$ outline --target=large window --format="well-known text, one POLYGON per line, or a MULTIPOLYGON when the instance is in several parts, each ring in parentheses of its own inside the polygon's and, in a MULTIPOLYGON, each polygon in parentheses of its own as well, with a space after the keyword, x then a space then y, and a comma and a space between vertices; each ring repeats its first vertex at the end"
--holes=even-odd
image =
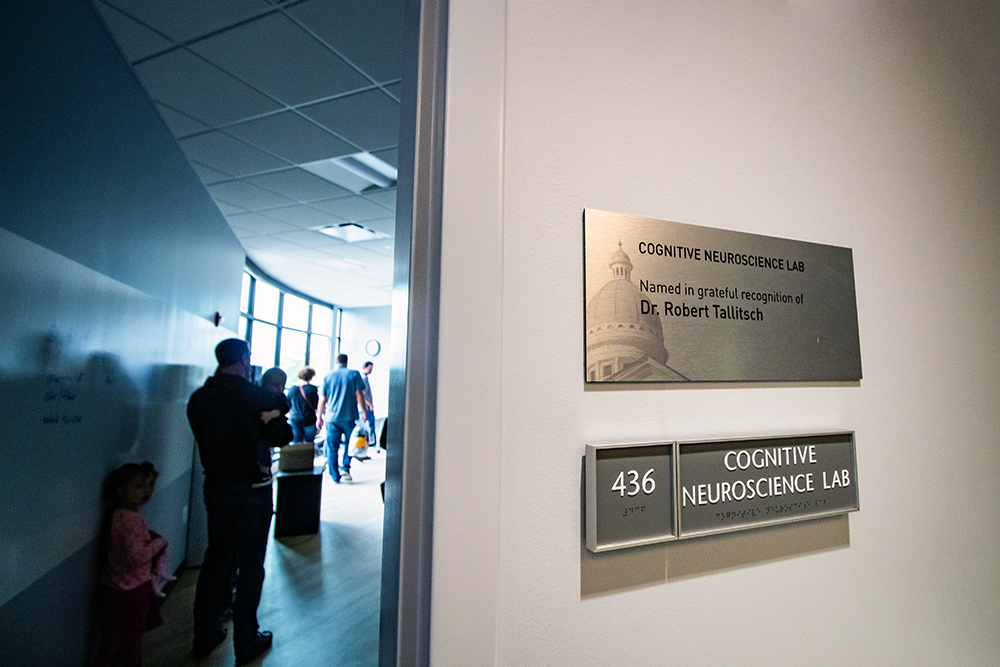
POLYGON ((288 374, 288 386, 295 383, 298 372, 305 366, 311 366, 321 378, 331 367, 334 325, 339 313, 329 306, 289 293, 247 271, 243 275, 240 319, 237 333, 250 344, 252 363, 266 369, 277 366, 288 374))

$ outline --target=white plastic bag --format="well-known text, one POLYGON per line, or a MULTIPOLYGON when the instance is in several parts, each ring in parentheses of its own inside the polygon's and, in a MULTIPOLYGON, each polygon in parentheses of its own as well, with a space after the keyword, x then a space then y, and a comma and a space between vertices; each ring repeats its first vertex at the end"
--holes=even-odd
POLYGON ((360 460, 366 460, 370 458, 367 454, 368 446, 368 432, 367 423, 359 420, 356 425, 351 434, 349 444, 349 455, 354 458, 360 460))

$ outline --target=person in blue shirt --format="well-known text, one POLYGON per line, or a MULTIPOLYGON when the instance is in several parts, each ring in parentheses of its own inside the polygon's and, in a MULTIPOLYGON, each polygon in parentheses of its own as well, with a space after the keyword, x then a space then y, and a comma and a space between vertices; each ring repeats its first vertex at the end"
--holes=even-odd
POLYGON ((348 439, 359 417, 359 410, 362 419, 367 420, 367 415, 364 396, 364 383, 359 372, 347 368, 348 357, 344 353, 337 356, 337 367, 324 378, 320 391, 319 403, 317 407, 317 429, 326 425, 326 436, 325 445, 331 476, 335 482, 351 481, 350 470, 351 459, 348 439), (343 443, 343 452, 338 466, 338 454, 343 443))

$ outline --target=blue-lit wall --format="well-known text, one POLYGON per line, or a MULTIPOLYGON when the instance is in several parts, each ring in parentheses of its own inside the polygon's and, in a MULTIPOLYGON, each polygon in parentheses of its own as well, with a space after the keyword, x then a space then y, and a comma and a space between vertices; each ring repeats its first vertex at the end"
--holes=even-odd
POLYGON ((174 566, 184 560, 194 444, 183 412, 187 398, 213 369, 212 347, 236 324, 244 252, 87 2, 43 0, 7 6, 0 30, 3 57, 0 136, 0 448, 4 471, 0 502, 6 516, 0 524, 0 636, 5 665, 85 665, 92 650, 101 481, 108 471, 126 461, 152 460, 161 472, 155 496, 143 511, 152 528, 167 537, 174 566), (223 327, 213 326, 214 313, 223 315, 223 327))

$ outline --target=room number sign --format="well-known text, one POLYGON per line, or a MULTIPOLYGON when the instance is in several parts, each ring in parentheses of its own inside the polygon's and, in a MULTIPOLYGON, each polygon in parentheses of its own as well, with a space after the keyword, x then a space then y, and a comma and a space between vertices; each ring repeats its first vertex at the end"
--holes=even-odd
POLYGON ((586 445, 586 546, 595 552, 700 536, 845 513, 858 510, 857 473, 853 432, 708 441, 637 444, 586 445))
POLYGON ((588 476, 588 510, 592 504, 593 512, 588 511, 587 537, 588 547, 592 552, 653 543, 675 538, 672 490, 673 485, 672 444, 667 443, 639 446, 627 446, 587 447, 587 468, 595 474, 588 476))

